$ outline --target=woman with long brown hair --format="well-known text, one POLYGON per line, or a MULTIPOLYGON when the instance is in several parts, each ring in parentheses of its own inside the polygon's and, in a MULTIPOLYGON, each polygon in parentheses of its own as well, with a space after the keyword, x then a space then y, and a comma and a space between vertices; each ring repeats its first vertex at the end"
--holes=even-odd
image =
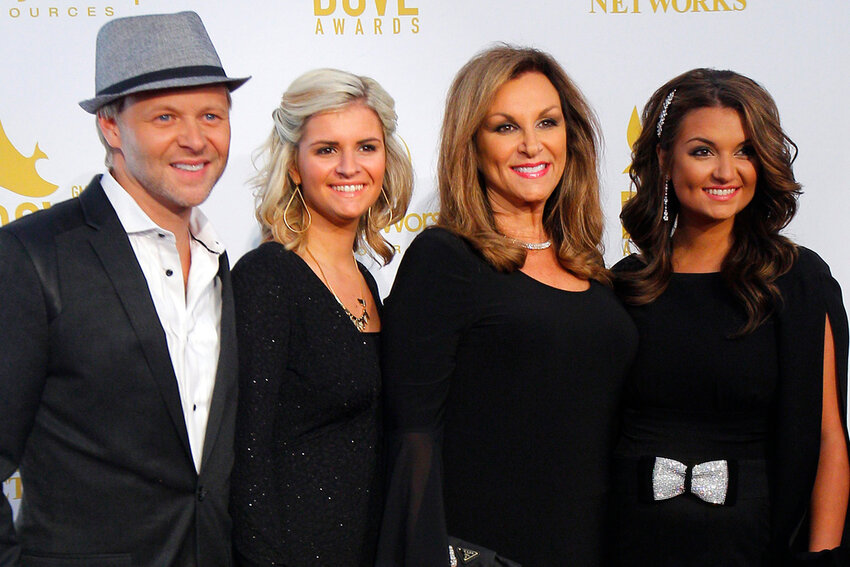
POLYGON ((780 565, 792 559, 793 551, 818 552, 839 562, 844 550, 827 551, 847 541, 847 508, 850 473, 844 425, 847 369, 847 322, 839 290, 825 263, 813 252, 794 244, 780 233, 794 216, 799 188, 791 167, 796 147, 781 129, 778 112, 770 95, 751 79, 730 71, 695 69, 677 77, 656 90, 643 111, 644 130, 634 146, 630 175, 636 191, 621 213, 623 223, 640 252, 615 265, 616 287, 638 327, 640 348, 626 386, 622 432, 616 451, 618 527, 614 537, 619 565, 780 565))
POLYGON ((609 454, 614 437, 620 383, 636 349, 635 329, 610 288, 600 245, 603 223, 599 202, 597 170, 597 128, 594 115, 578 89, 552 57, 534 49, 498 46, 478 54, 458 72, 447 98, 439 160, 440 219, 437 227, 422 232, 406 251, 385 310, 382 346, 387 422, 392 472, 379 549, 379 566, 438 566, 486 556, 481 546, 526 567, 555 565, 596 566, 603 564, 609 454), (447 556, 447 534, 473 543, 453 545, 447 556))

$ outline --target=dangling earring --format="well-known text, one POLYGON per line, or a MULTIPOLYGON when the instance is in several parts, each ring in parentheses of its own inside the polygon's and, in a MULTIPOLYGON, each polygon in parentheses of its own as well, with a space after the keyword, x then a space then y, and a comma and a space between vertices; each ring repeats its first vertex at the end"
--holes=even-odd
POLYGON ((668 195, 669 177, 665 177, 663 199, 663 211, 662 218, 664 222, 669 222, 668 205, 668 195))
MULTIPOLYGON (((383 184, 381 188, 381 193, 384 197, 387 203, 388 209, 391 215, 392 210, 392 206, 383 186, 383 184)), ((367 210, 367 226, 371 226, 372 221, 371 220, 371 213, 372 207, 370 206, 367 210)), ((376 227, 379 229, 384 227, 376 227)))
MULTIPOLYGON (((306 205, 306 203, 300 190, 300 184, 295 186, 295 188, 284 210, 283 219, 285 226, 292 232, 299 234, 306 232, 309 228, 312 220, 310 212, 306 205), (288 211, 296 195, 297 195, 301 201, 303 209, 307 215, 307 224, 300 230, 295 230, 289 223, 287 219, 288 211)), ((302 214, 302 220, 303 218, 303 212, 302 214)))

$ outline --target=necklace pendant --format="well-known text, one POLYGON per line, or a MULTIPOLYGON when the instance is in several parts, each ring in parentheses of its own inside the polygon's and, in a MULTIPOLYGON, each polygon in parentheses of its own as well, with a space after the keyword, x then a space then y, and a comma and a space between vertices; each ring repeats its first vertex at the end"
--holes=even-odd
POLYGON ((364 332, 369 320, 369 316, 367 308, 365 299, 361 298, 357 298, 358 304, 364 309, 360 317, 356 317, 346 308, 344 308, 350 319, 355 326, 359 332, 364 332))
MULTIPOLYGON (((338 304, 343 310, 355 327, 360 333, 364 332, 369 320, 369 316, 365 299, 361 297, 357 297, 358 304, 362 307, 363 311, 360 317, 355 317, 339 298, 327 278, 321 265, 309 249, 305 248, 306 252, 316 264, 322 279, 325 285, 331 293, 338 304)), ((357 263, 355 259, 355 267, 357 267, 357 263)))

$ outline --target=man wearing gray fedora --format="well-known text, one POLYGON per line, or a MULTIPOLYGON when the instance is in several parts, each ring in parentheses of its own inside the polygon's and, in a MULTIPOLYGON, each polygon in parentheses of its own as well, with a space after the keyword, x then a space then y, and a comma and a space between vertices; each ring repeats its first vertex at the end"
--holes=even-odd
POLYGON ((227 77, 200 18, 192 12, 114 19, 102 27, 97 38, 96 96, 79 104, 94 115, 107 152, 107 171, 94 179, 80 196, 0 228, 0 476, 5 480, 19 468, 24 494, 15 524, 6 498, 0 499, 0 565, 97 567, 104 566, 222 566, 231 565, 229 487, 232 462, 237 368, 232 296, 227 258, 212 228, 199 209, 226 166, 230 137, 230 92, 248 80, 227 77))

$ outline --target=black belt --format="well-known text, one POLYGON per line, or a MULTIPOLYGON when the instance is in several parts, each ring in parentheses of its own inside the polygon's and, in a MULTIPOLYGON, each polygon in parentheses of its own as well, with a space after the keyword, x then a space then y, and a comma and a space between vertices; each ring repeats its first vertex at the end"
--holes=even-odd
POLYGON ((740 498, 759 498, 768 496, 767 465, 765 459, 678 459, 667 456, 646 456, 638 458, 619 458, 616 462, 617 470, 615 482, 624 484, 628 493, 636 493, 639 500, 646 503, 659 502, 683 495, 689 495, 709 504, 731 506, 740 498))

